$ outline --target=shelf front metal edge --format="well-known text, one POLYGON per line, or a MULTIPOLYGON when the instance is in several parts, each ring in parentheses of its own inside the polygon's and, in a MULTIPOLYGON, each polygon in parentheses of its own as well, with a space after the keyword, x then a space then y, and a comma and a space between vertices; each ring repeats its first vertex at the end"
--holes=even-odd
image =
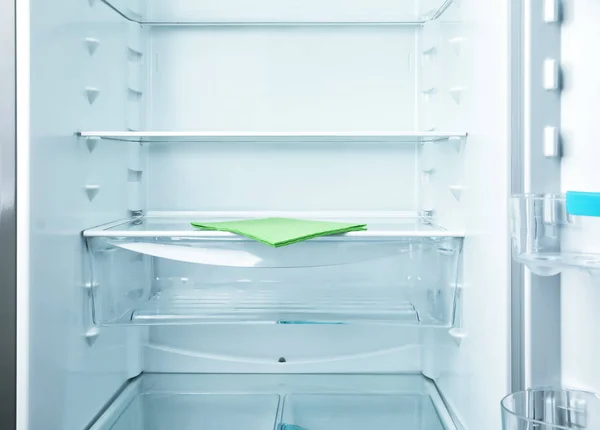
POLYGON ((466 139, 468 135, 466 132, 272 132, 268 131, 262 132, 233 132, 211 131, 141 131, 136 132, 118 131, 79 131, 76 135, 83 138, 94 138, 132 142, 169 142, 186 141, 209 142, 213 141, 226 142, 270 142, 274 141, 283 142, 287 141, 292 142, 333 142, 337 141, 348 142, 384 142, 391 143, 440 142, 452 139, 466 139))
POLYGON ((128 223, 133 222, 142 218, 140 217, 134 217, 132 218, 127 218, 104 224, 84 230, 81 234, 85 237, 95 237, 99 235, 102 236, 107 236, 103 233, 108 229, 114 228, 128 223))
MULTIPOLYGON (((252 240, 229 232, 211 231, 154 230, 142 231, 91 229, 83 232, 83 237, 128 238, 146 238, 159 237, 170 238, 168 237, 207 239, 208 240, 221 239, 252 240)), ((425 231, 410 232, 388 231, 375 231, 373 232, 365 231, 363 232, 353 232, 347 233, 341 236, 325 236, 312 239, 310 241, 347 241, 370 240, 386 240, 391 241, 403 238, 446 238, 448 237, 461 238, 465 237, 463 232, 443 231, 433 231, 429 232, 425 231)))

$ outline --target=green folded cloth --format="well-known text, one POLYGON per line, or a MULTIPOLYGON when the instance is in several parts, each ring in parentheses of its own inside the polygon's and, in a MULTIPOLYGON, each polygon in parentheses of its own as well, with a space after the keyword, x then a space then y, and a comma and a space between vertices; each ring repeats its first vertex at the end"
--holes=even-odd
POLYGON ((367 230, 366 224, 356 224, 336 222, 315 221, 284 218, 266 218, 262 219, 256 219, 236 221, 203 223, 195 222, 191 222, 191 225, 199 229, 232 232, 258 241, 274 247, 280 247, 322 236, 344 233, 355 231, 362 231, 367 230))

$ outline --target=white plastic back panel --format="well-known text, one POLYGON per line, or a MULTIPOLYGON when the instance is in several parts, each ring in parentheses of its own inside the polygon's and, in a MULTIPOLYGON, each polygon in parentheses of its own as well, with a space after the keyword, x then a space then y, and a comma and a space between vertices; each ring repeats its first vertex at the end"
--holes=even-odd
MULTIPOLYGON (((157 0, 150 0, 150 19, 158 16, 162 20, 170 20, 177 21, 190 16, 200 18, 205 21, 377 21, 418 20, 419 10, 418 1, 409 0, 405 1, 379 0, 368 2, 361 0, 310 0, 306 1, 286 0, 261 0, 250 3, 244 0, 179 0, 175 1, 157 0)), ((435 1, 437 7, 441 2, 435 1)))
MULTIPOLYGON (((600 90, 600 62, 597 56, 591 54, 583 45, 600 37, 600 29, 597 24, 600 14, 600 3, 590 0, 564 1, 564 20, 562 36, 562 61, 564 84, 562 103, 562 135, 563 155, 561 177, 563 190, 600 192, 600 178, 597 161, 600 156, 600 150, 597 144, 600 134, 597 114, 599 103, 598 95, 600 90)), ((600 290, 597 276, 593 277, 583 271, 569 270, 561 274, 562 354, 562 382, 565 386, 600 392, 600 371, 597 358, 600 353, 600 345, 597 340, 600 321, 600 290)), ((597 237, 599 231, 590 231, 589 237, 597 237)), ((599 246, 588 242, 587 246, 599 246)))
MULTIPOLYGON (((50 2, 34 0, 31 4, 31 72, 30 141, 18 139, 19 157, 29 152, 31 163, 27 166, 31 187, 19 182, 18 197, 20 201, 30 200, 30 260, 19 263, 29 265, 30 285, 19 284, 18 289, 29 288, 30 359, 29 380, 29 429, 52 429, 79 430, 86 427, 135 369, 129 366, 138 343, 130 341, 128 332, 120 330, 101 330, 98 337, 86 339, 86 333, 94 335, 90 321, 90 307, 85 283, 87 270, 81 231, 85 228, 125 216, 127 198, 124 186, 127 180, 127 148, 119 143, 98 143, 91 152, 87 145, 74 136, 75 130, 93 126, 100 128, 124 128, 127 74, 126 23, 98 1, 92 9, 87 1, 50 2), (91 54, 88 38, 99 42, 91 54)), ((27 104, 29 100, 21 99, 19 103, 27 104)))
POLYGON ((271 324, 262 326, 256 325, 212 325, 192 327, 152 328, 149 340, 144 349, 144 369, 149 372, 234 373, 320 373, 419 372, 421 358, 418 335, 414 330, 388 326, 318 325, 282 325, 271 324), (284 363, 279 362, 281 358, 285 359, 284 363))
MULTIPOLYGON (((170 27, 152 29, 151 128, 157 130, 268 131, 371 131, 414 130, 416 119, 415 71, 413 61, 416 30, 402 27, 293 27, 226 27, 222 28, 170 27)), ((155 210, 415 210, 416 202, 416 145, 360 144, 327 144, 320 141, 289 144, 152 144, 149 155, 148 208, 155 210)))
MULTIPOLYGON (((158 27, 152 29, 151 128, 158 130, 303 131, 373 131, 416 130, 416 109, 415 30, 407 27, 288 27, 158 27)), ((415 211, 417 202, 417 146, 413 144, 355 143, 193 143, 151 144, 148 156, 148 209, 161 211, 220 210, 322 211, 415 211)), ((417 332, 390 327, 272 325, 262 326, 215 326, 179 328, 153 328, 144 355, 145 370, 166 372, 291 372, 418 371, 420 360, 417 332)), ((351 10, 352 4, 333 9, 333 4, 298 4, 292 17, 282 3, 264 1, 250 8, 232 1, 218 4, 221 19, 246 20, 268 3, 276 16, 261 19, 297 19, 334 19, 333 14, 351 10)), ((209 2, 170 3, 169 10, 181 15, 180 7, 207 7, 209 2)), ((354 6, 381 12, 376 6, 355 2, 354 6)), ((159 276, 169 273, 169 262, 164 263, 159 276)), ((360 15, 352 19, 374 18, 360 15)))
POLYGON ((199 143, 152 144, 149 149, 148 190, 148 207, 152 210, 174 211, 219 210, 267 210, 282 211, 289 210, 314 211, 351 210, 376 211, 391 210, 416 211, 416 194, 415 171, 416 145, 317 143, 269 144, 233 143, 207 144, 199 143))
POLYGON ((291 27, 160 27, 152 30, 153 67, 152 72, 152 112, 150 128, 156 130, 269 131, 383 131, 413 130, 415 122, 415 75, 412 57, 415 37, 415 29, 400 27, 291 27))

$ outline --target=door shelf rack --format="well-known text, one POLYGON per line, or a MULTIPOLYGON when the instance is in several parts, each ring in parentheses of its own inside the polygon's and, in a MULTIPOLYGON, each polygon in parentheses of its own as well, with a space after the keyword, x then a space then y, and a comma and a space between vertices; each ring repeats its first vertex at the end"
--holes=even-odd
POLYGON ((596 216, 584 216, 567 212, 567 198, 565 194, 523 194, 513 196, 511 200, 511 218, 513 253, 514 258, 519 262, 525 265, 534 273, 541 276, 552 276, 560 273, 564 270, 573 268, 583 270, 593 275, 600 275, 600 218, 596 216))

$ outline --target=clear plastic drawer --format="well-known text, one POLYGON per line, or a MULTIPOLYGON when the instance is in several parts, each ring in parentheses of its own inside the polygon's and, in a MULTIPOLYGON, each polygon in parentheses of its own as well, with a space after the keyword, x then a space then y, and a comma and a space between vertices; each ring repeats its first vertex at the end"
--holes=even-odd
POLYGON ((131 223, 131 229, 86 231, 89 253, 89 281, 94 323, 102 325, 146 325, 226 323, 325 324, 367 323, 421 326, 452 327, 455 317, 458 270, 462 246, 462 237, 425 225, 412 229, 385 230, 374 225, 369 231, 322 238, 281 248, 275 248, 231 234, 185 230, 144 230, 145 226, 155 227, 160 221, 139 220, 139 224, 131 223))

